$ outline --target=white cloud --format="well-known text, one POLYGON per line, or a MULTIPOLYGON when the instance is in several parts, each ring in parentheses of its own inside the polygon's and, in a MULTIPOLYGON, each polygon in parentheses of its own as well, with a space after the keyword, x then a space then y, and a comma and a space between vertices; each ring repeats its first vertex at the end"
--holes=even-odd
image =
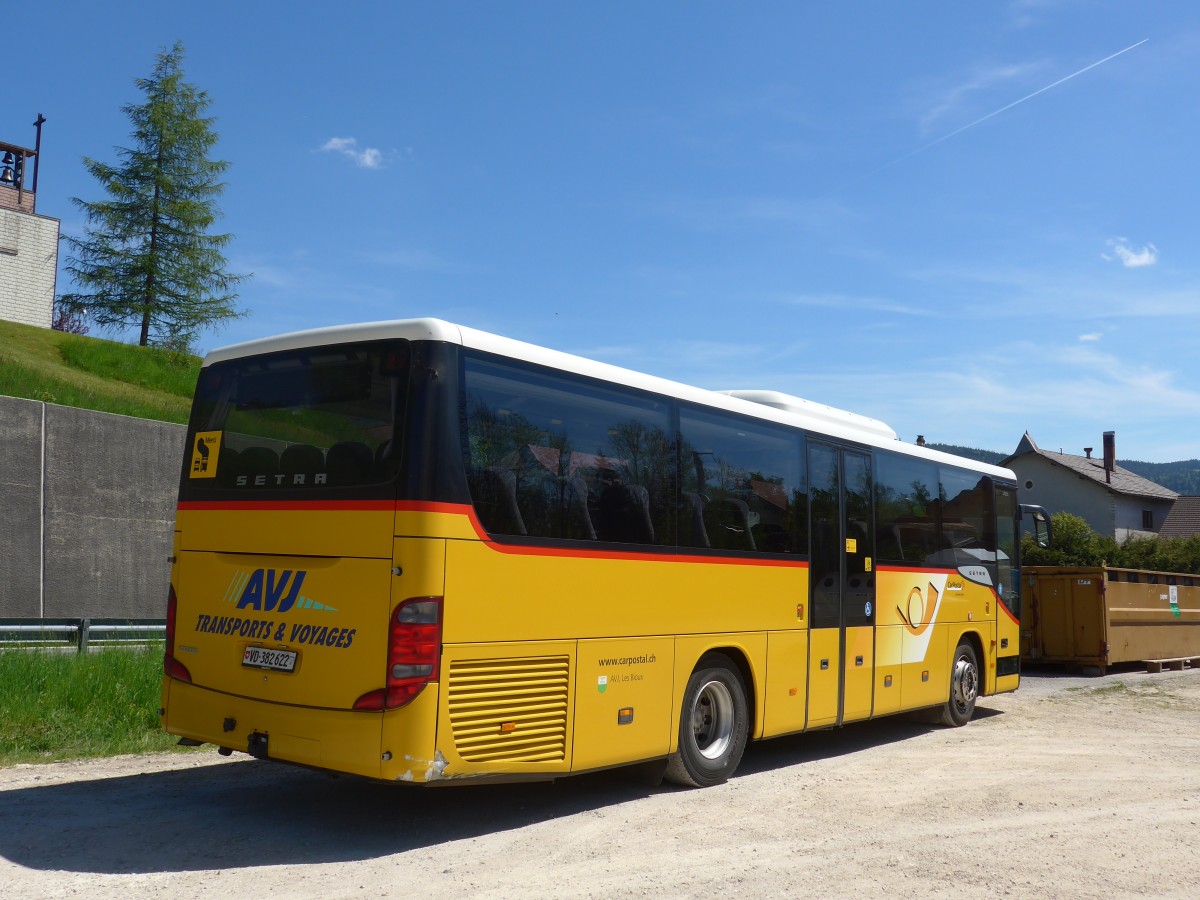
POLYGON ((355 162, 358 167, 375 170, 383 168, 384 158, 381 151, 373 147, 367 147, 359 149, 357 139, 352 137, 332 137, 320 149, 326 152, 336 152, 344 155, 355 162))
POLYGON ((1104 259, 1110 261, 1118 258, 1125 268, 1137 268, 1154 265, 1157 261, 1158 251, 1154 244, 1148 244, 1137 250, 1123 236, 1107 240, 1107 244, 1116 256, 1101 254, 1104 259))
POLYGON ((1064 5, 1063 0, 1013 0, 1008 4, 1009 27, 1013 29, 1022 29, 1035 26, 1045 19, 1046 14, 1054 12, 1056 8, 1064 5))
POLYGON ((1081 342, 1097 342, 1101 340, 1103 336, 1100 332, 1096 332, 1080 335, 1078 339, 1081 342))
MULTIPOLYGON (((1128 285, 1092 270, 1087 272, 1069 270, 1024 268, 1012 266, 979 266, 938 264, 914 268, 902 273, 908 278, 937 290, 929 296, 965 295, 974 298, 975 306, 962 308, 976 318, 1024 316, 1040 322, 1048 320, 1093 321, 1105 318, 1134 318, 1139 319, 1176 317, 1190 319, 1200 318, 1200 292, 1190 279, 1176 285, 1139 289, 1136 303, 1131 302, 1128 285)), ((1105 260, 1118 261, 1117 255, 1101 254, 1105 260)))
POLYGON ((1044 66, 1040 63, 998 65, 987 67, 979 66, 952 85, 928 86, 924 87, 924 96, 916 100, 925 108, 920 117, 920 126, 924 134, 938 127, 943 120, 970 115, 982 98, 994 96, 997 89, 1005 87, 1013 82, 1024 83, 1044 66))

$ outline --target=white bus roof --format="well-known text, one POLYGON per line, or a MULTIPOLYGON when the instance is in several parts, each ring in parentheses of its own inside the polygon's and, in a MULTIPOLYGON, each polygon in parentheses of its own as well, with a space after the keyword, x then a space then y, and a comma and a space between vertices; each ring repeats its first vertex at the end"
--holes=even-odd
POLYGON ((392 339, 425 340, 446 342, 655 393, 794 426, 838 439, 882 448, 929 460, 947 462, 1004 480, 1016 480, 1010 470, 900 441, 895 431, 881 421, 774 391, 759 390, 711 391, 432 318, 421 318, 345 325, 301 331, 235 344, 212 350, 204 357, 203 366, 249 356, 342 343, 392 339))

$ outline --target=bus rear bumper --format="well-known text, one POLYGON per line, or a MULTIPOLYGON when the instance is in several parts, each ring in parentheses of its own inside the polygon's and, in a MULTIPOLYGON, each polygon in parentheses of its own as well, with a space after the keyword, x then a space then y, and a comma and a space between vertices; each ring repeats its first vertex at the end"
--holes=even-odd
POLYGON ((414 782, 438 780, 442 767, 433 748, 436 723, 437 693, 433 684, 405 708, 384 713, 298 707, 231 695, 173 679, 165 679, 163 728, 170 734, 259 757, 378 779, 414 782))

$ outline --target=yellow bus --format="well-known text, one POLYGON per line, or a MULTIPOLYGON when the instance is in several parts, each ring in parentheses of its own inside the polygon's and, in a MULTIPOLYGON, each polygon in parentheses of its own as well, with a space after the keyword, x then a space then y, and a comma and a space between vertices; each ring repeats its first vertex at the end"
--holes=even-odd
POLYGON ((637 763, 680 784, 703 786, 721 783, 735 771, 748 741, 920 710, 956 727, 971 719, 978 696, 1015 690, 1019 682, 1019 539, 1022 519, 1013 472, 902 442, 881 422, 770 391, 710 392, 433 319, 418 319, 314 330, 240 344, 208 353, 198 383, 181 473, 162 692, 162 724, 182 742, 374 778, 423 784, 547 778, 637 763))

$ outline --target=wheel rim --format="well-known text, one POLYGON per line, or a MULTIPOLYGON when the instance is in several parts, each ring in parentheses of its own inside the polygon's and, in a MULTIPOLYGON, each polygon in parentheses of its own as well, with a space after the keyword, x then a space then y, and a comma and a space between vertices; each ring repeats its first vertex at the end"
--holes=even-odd
POLYGON ((732 741, 734 730, 734 705, 732 696, 727 686, 721 681, 714 680, 706 683, 698 692, 691 711, 692 733, 696 748, 703 757, 710 760, 717 760, 725 755, 732 741))
POLYGON ((965 654, 956 659, 953 677, 953 700, 958 710, 964 713, 970 709, 978 694, 978 669, 965 654))

